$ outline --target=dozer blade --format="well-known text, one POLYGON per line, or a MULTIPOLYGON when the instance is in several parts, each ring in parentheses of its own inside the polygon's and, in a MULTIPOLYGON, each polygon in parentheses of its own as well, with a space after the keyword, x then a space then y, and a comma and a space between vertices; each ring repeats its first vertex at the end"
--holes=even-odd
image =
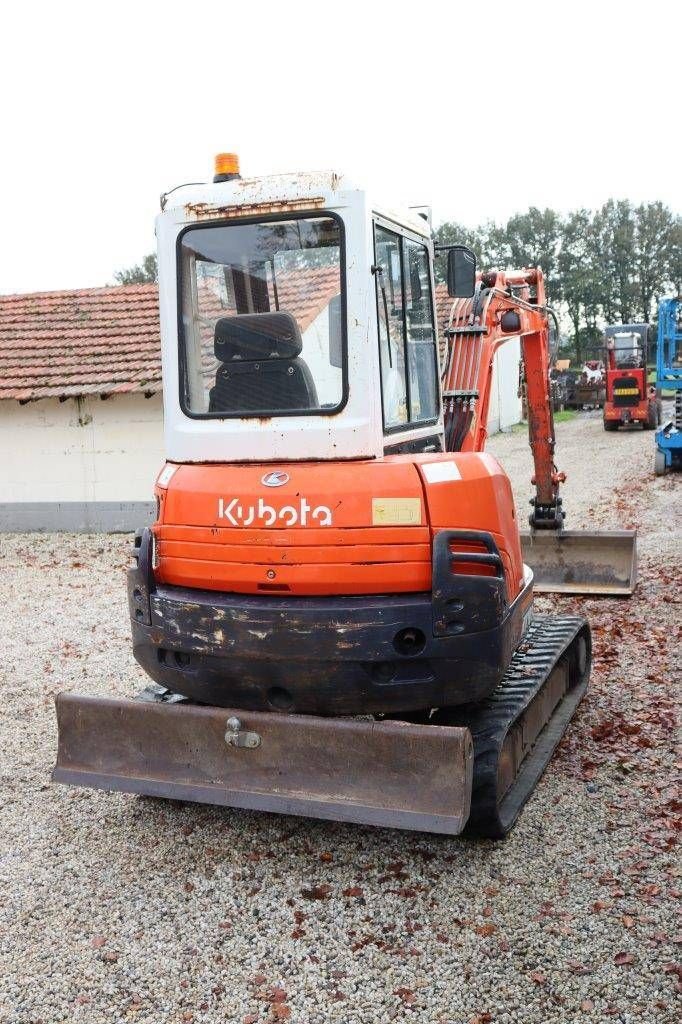
POLYGON ((534 575, 534 590, 539 593, 558 593, 627 596, 632 594, 636 583, 636 531, 566 531, 560 532, 539 530, 533 533, 521 533, 524 562, 530 566, 534 575))
POLYGON ((59 737, 58 756, 52 779, 69 784, 242 808, 449 834, 460 834, 469 816, 472 786, 473 746, 468 728, 418 725, 403 722, 338 719, 233 710, 191 704, 96 698, 65 693, 56 698, 59 737))

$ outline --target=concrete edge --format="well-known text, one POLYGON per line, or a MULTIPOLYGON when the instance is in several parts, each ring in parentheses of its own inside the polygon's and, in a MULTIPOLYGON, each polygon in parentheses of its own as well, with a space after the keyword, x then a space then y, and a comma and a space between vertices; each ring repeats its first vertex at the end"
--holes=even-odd
POLYGON ((11 502, 0 504, 0 532, 14 533, 25 532, 121 533, 130 532, 154 522, 156 511, 155 502, 11 502))

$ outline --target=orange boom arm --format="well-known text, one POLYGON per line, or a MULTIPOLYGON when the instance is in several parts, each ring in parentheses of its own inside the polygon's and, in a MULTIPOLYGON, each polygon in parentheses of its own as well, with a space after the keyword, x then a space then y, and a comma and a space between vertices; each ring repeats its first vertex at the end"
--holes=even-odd
POLYGON ((494 357, 499 347, 511 338, 520 337, 527 387, 529 439, 534 461, 533 483, 536 490, 530 522, 536 528, 561 529, 563 524, 559 486, 566 476, 557 471, 554 462, 555 438, 549 379, 549 331, 543 272, 539 268, 510 272, 495 272, 478 275, 474 297, 454 300, 446 333, 448 347, 443 379, 445 445, 448 451, 482 451, 485 447, 494 357))

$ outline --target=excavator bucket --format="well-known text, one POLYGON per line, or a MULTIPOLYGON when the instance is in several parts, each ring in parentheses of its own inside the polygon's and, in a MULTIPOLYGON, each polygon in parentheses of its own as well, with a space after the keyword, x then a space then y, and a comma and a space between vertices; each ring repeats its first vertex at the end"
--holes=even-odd
POLYGON ((58 756, 52 779, 67 784, 264 811, 456 835, 462 831, 469 817, 472 788, 473 746, 470 729, 458 726, 428 726, 399 722, 238 711, 186 703, 167 703, 157 700, 108 699, 65 693, 56 698, 59 737, 58 756))
POLYGON ((628 596, 632 594, 636 583, 636 531, 566 531, 560 532, 539 530, 532 533, 521 533, 523 560, 532 569, 534 576, 534 590, 538 593, 563 593, 570 594, 628 596))

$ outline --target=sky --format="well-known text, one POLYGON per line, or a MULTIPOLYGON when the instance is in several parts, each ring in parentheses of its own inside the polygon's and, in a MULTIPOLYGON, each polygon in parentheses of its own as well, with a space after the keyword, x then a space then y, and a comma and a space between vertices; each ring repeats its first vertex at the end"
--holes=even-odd
POLYGON ((208 3, 143 0, 34 2, 4 5, 0 70, 0 182, 3 198, 4 245, 0 248, 0 294, 112 284, 115 270, 138 262, 154 248, 153 223, 160 193, 180 183, 211 180, 215 152, 238 151, 244 175, 257 176, 286 171, 332 169, 344 172, 385 205, 431 205, 435 224, 451 219, 472 226, 488 219, 501 220, 532 205, 562 210, 598 206, 611 196, 639 201, 660 200, 680 210, 679 71, 669 41, 679 36, 681 18, 669 0, 481 2, 451 0, 387 3, 294 0, 208 3))

